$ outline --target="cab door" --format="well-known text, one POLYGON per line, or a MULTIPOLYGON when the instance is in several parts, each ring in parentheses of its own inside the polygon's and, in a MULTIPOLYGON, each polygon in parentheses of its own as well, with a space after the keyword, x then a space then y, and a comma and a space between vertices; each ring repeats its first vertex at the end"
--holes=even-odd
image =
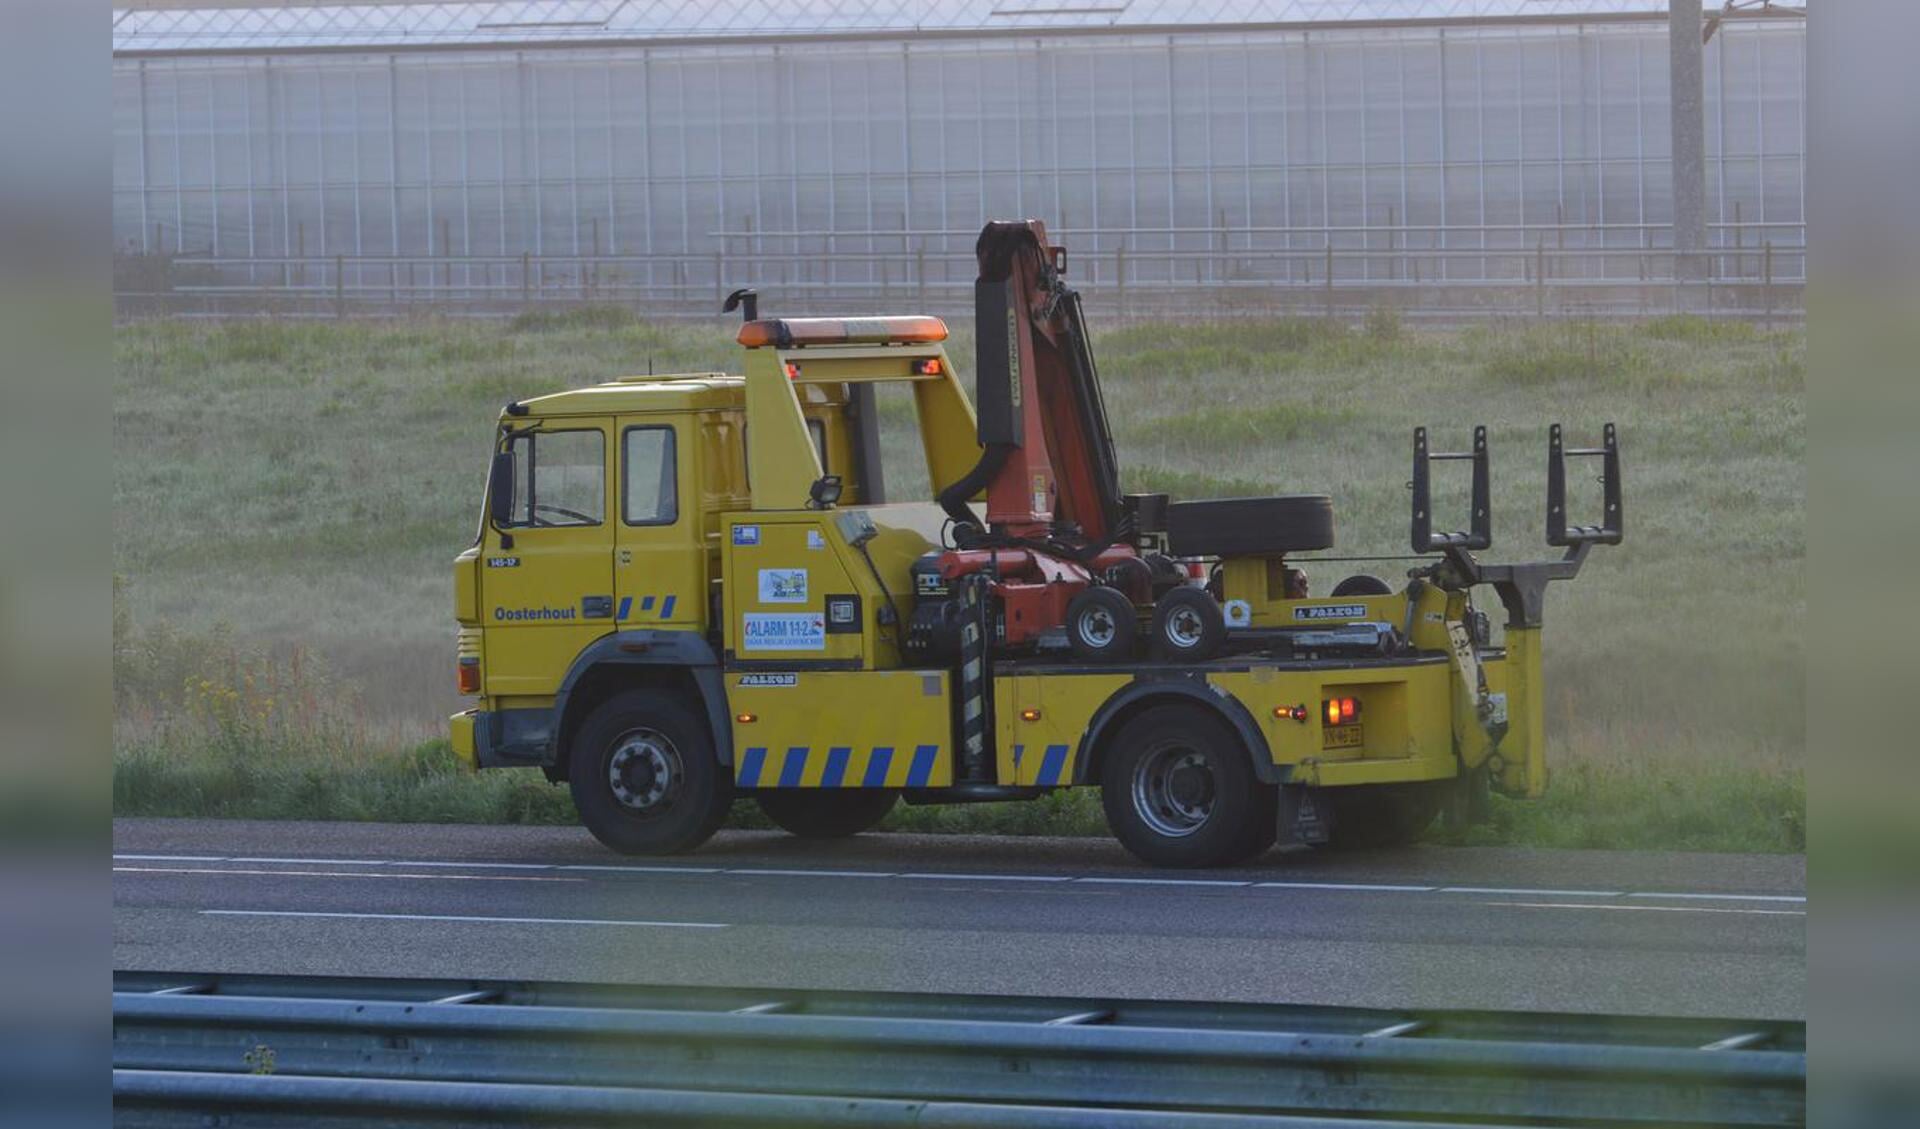
POLYGON ((709 553, 703 522, 701 468, 698 456, 702 435, 688 415, 624 416, 618 422, 619 509, 615 535, 615 620, 621 628, 699 630, 704 627, 709 553))
POLYGON ((511 520, 484 533, 481 576, 481 605, 485 622, 486 692, 490 695, 552 695, 580 650, 611 629, 614 621, 614 530, 607 502, 613 492, 612 431, 606 422, 553 419, 516 431, 505 444, 514 464, 511 520))

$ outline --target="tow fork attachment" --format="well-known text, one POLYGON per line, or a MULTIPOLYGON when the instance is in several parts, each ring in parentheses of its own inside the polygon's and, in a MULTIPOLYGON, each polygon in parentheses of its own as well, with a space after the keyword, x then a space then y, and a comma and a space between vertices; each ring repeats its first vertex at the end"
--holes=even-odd
POLYGON ((1593 545, 1621 543, 1624 530, 1620 458, 1615 424, 1607 423, 1599 448, 1567 448, 1559 423, 1549 429, 1546 527, 1547 543, 1565 550, 1559 559, 1499 564, 1481 563, 1473 554, 1491 547, 1490 469, 1486 427, 1476 427, 1470 452, 1430 451, 1425 427, 1414 430, 1411 539, 1415 553, 1441 552, 1444 559, 1414 572, 1408 595, 1410 606, 1422 583, 1433 583, 1449 594, 1446 620, 1454 679, 1456 747, 1467 772, 1485 766, 1493 785, 1505 793, 1537 799, 1546 783, 1540 637, 1547 584, 1576 577, 1593 545), (1481 650, 1485 639, 1476 639, 1465 614, 1467 592, 1479 584, 1491 584, 1505 608, 1505 693, 1490 693, 1481 650), (1468 529, 1434 532, 1431 502, 1432 461, 1468 461, 1473 465, 1468 529), (1570 457, 1602 458, 1603 514, 1597 525, 1570 524, 1566 514, 1566 460, 1570 457))

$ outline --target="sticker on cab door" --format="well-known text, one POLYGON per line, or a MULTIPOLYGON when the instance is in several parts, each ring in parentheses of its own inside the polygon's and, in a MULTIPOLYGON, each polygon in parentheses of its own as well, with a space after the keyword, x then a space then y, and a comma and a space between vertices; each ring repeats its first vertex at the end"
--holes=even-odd
POLYGON ((808 573, 806 569, 777 568, 763 568, 758 571, 759 591, 759 602, 764 603, 806 603, 808 598, 808 573))
POLYGON ((743 618, 742 651, 768 651, 825 650, 825 620, 823 612, 804 613, 746 613, 743 618))
POLYGON ((732 544, 739 546, 756 546, 760 544, 760 527, 756 525, 733 525, 732 530, 732 544))

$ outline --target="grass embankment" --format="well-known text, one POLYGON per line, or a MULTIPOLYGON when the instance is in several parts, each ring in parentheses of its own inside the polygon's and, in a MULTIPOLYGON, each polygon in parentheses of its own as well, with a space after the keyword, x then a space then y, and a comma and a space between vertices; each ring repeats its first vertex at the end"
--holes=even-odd
MULTIPOLYGON (((1671 318, 1631 326, 1485 327, 1454 333, 1407 332, 1386 316, 1354 329, 1312 321, 1126 326, 1096 340, 1128 486, 1196 497, 1311 489, 1335 496, 1342 554, 1404 552, 1408 431, 1426 423, 1440 446, 1463 445, 1474 422, 1489 425, 1494 456, 1495 560, 1541 556, 1544 424, 1558 419, 1582 442, 1606 419, 1620 422, 1626 456, 1628 544, 1599 552, 1578 582, 1553 588, 1548 605, 1549 732, 1556 779, 1546 802, 1497 805, 1495 822, 1467 833, 1468 841, 1590 846, 1802 850, 1804 345, 1798 333, 1765 334, 1744 325, 1671 318)), ((117 813, 446 820, 572 821, 565 794, 530 772, 461 776, 434 734, 450 710, 449 557, 470 539, 492 423, 502 401, 639 371, 737 368, 726 326, 651 326, 613 310, 505 323, 134 325, 116 331, 116 571, 125 581, 117 606, 117 813)), ((1084 792, 1033 805, 901 810, 894 825, 928 830, 1099 832, 1097 796, 1084 792)), ((889 484, 897 498, 925 485, 896 426, 888 441, 889 484)), ((1322 593, 1359 564, 1308 565, 1322 593)), ((1435 509, 1465 515, 1464 475, 1435 509)), ((1368 570, 1395 579, 1407 562, 1383 561, 1368 570)), ((968 368, 971 344, 958 340, 952 352, 968 368)), ((890 424, 905 405, 882 403, 890 424)))

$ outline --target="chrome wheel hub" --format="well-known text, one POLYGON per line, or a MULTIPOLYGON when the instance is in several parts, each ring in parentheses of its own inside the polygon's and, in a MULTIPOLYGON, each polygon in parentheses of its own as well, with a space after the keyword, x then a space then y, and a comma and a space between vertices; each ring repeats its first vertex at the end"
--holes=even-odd
POLYGON ((1164 629, 1168 642, 1183 650, 1191 649, 1199 645, 1204 635, 1205 626, 1199 614, 1191 608, 1181 607, 1173 610, 1167 617, 1164 629))
POLYGON ((607 774, 610 790, 621 805, 638 813, 653 814, 671 805, 684 784, 684 768, 678 751, 666 736, 654 730, 642 728, 630 731, 617 738, 607 764, 607 774))
POLYGON ((1076 630, 1084 644, 1094 649, 1101 649, 1111 644, 1118 629, 1117 625, 1110 611, 1105 608, 1094 608, 1086 611, 1077 618, 1076 630))
POLYGON ((1132 785, 1132 799, 1136 813, 1157 834, 1172 838, 1184 837, 1197 831, 1211 816, 1216 796, 1215 779, 1203 756, 1191 749, 1174 746, 1155 750, 1142 759, 1135 772, 1132 785))

